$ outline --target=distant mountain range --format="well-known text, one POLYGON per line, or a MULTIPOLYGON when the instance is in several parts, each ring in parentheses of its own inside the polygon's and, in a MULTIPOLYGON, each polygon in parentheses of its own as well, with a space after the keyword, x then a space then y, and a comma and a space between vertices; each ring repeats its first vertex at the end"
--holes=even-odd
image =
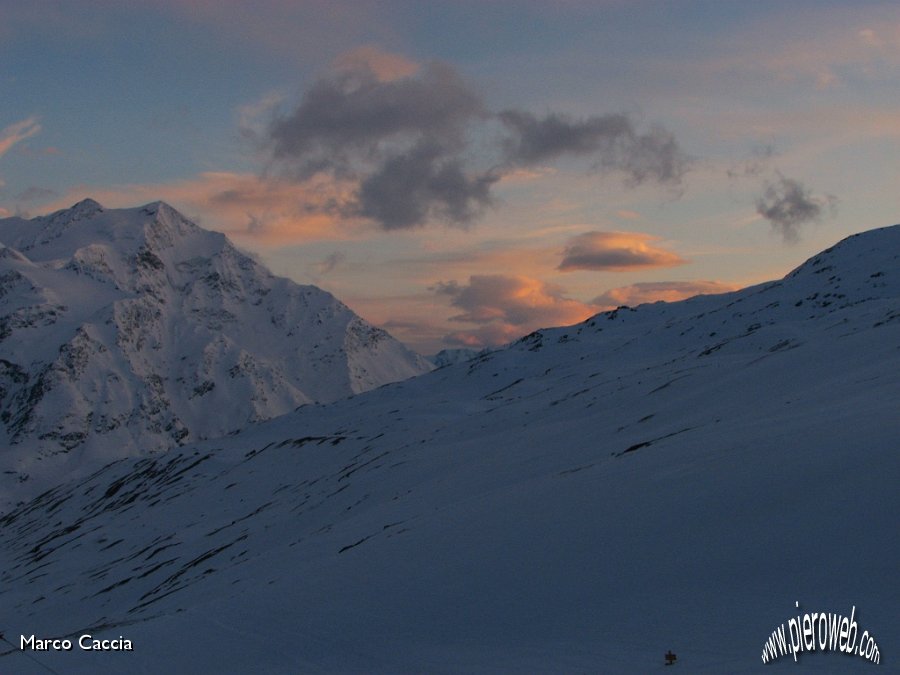
MULTIPOLYGON (((43 652, 32 656, 61 673, 245 672, 624 673, 668 672, 663 654, 677 653, 675 668, 694 673, 756 673, 763 644, 776 626, 806 611, 851 614, 877 642, 886 664, 900 653, 897 580, 900 455, 900 225, 855 235, 809 260, 783 279, 735 292, 603 312, 576 326, 538 331, 507 347, 329 405, 307 406, 233 435, 107 466, 85 479, 62 484, 0 519, 0 629, 9 635, 127 637, 136 649, 126 653, 43 652)), ((790 672, 859 672, 872 666, 856 654, 803 653, 790 672)), ((210 309, 207 297, 229 297, 191 264, 182 307, 210 309)), ((134 358, 145 358, 162 339, 136 319, 126 341, 134 358)), ((43 672, 8 645, 0 660, 3 672, 43 672)), ((129 280, 152 287, 159 267, 137 241, 131 251, 149 267, 129 280)), ((30 319, 54 334, 52 307, 77 303, 50 297, 30 319)), ((61 353, 55 369, 89 372, 91 362, 61 353)), ((106 322, 88 324, 81 345, 100 341, 106 322)), ((237 297, 266 300, 248 280, 237 297)), ((103 284, 82 272, 71 283, 103 284)), ((150 206, 147 222, 169 221, 150 206)), ((194 320, 229 324, 220 313, 194 320)), ((179 268, 154 248, 165 269, 179 268)), ((102 268, 100 252, 83 257, 102 268)), ((110 276, 121 263, 106 258, 110 276)))
POLYGON ((64 210, 32 220, 0 219, 0 468, 3 472, 0 493, 31 494, 73 472, 82 473, 124 456, 143 455, 190 442, 231 433, 251 423, 281 415, 305 403, 332 401, 431 370, 432 365, 383 331, 367 323, 327 292, 275 276, 219 233, 201 229, 162 201, 131 209, 106 209, 91 199, 64 210))

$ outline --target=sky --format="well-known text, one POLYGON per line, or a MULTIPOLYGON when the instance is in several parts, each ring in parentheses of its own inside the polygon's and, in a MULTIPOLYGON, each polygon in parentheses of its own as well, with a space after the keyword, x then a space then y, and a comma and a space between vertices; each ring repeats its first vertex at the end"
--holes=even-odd
POLYGON ((900 222, 900 7, 896 2, 643 0, 344 1, 340 0, 70 0, 66 2, 0 0, 0 217, 42 215, 91 197, 107 207, 131 207, 162 199, 205 228, 221 231, 280 275, 330 291, 365 318, 426 355, 444 348, 499 345, 543 327, 575 323, 608 308, 726 291, 781 277, 810 256, 850 234, 900 222))

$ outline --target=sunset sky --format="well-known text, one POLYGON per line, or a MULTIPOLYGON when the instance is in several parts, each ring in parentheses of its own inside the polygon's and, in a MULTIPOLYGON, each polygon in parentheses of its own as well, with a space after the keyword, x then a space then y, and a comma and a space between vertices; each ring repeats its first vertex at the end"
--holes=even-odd
POLYGON ((900 222, 900 6, 893 2, 674 0, 372 2, 262 0, 0 1, 0 216, 41 215, 91 196, 106 207, 135 206, 162 198, 207 229, 223 231, 279 274, 322 287, 423 354, 447 347, 497 345, 544 326, 574 323, 608 307, 724 291, 782 276, 809 256, 852 233, 900 222))

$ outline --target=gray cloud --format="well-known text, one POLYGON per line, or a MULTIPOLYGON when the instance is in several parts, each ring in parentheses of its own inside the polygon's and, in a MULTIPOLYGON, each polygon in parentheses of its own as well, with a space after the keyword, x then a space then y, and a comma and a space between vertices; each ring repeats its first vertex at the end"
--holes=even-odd
POLYGON ((380 163, 396 149, 397 144, 414 143, 426 138, 458 151, 462 143, 463 130, 468 123, 483 113, 482 101, 450 66, 432 62, 418 76, 384 81, 364 66, 332 74, 317 81, 306 93, 297 108, 288 115, 275 118, 268 131, 273 159, 285 164, 301 178, 321 171, 350 175, 372 163, 380 163))
POLYGON ((346 260, 346 254, 335 251, 328 255, 322 260, 315 264, 315 269, 318 274, 324 275, 329 273, 346 260))
POLYGON ((803 224, 819 221, 826 207, 833 213, 837 204, 837 198, 831 195, 816 198, 801 182, 780 175, 777 183, 768 183, 762 196, 756 200, 756 212, 769 221, 773 229, 780 233, 785 241, 792 242, 799 238, 799 229, 803 224))
POLYGON ((728 177, 734 179, 746 177, 758 177, 767 170, 772 159, 777 154, 774 146, 770 144, 756 146, 752 149, 749 157, 735 164, 730 168, 725 171, 728 177))
POLYGON ((636 185, 651 180, 661 183, 678 184, 691 164, 691 158, 681 150, 673 134, 661 127, 653 127, 644 134, 638 133, 632 120, 624 114, 596 116, 578 120, 559 114, 552 114, 540 118, 524 111, 506 110, 497 115, 509 134, 502 141, 506 162, 518 166, 535 164, 569 155, 593 158, 592 168, 621 171, 627 174, 630 185, 636 185))
POLYGON ((468 175, 460 158, 449 155, 436 143, 422 142, 406 153, 389 158, 373 173, 363 180, 359 189, 358 214, 376 221, 388 230, 414 227, 436 218, 452 224, 463 225, 471 222, 493 203, 490 188, 500 177, 490 172, 468 175))
POLYGON ((269 153, 271 168, 283 178, 302 183, 318 175, 333 178, 347 186, 339 203, 314 205, 316 211, 328 207, 331 214, 372 220, 385 230, 408 229, 438 220, 454 226, 467 226, 493 205, 492 187, 507 173, 520 167, 566 156, 587 157, 594 169, 623 171, 632 186, 647 181, 677 185, 690 163, 670 132, 656 126, 641 134, 627 115, 607 115, 578 120, 555 114, 540 119, 526 112, 510 110, 495 114, 487 109, 480 95, 451 66, 435 62, 421 67, 396 57, 369 49, 341 61, 342 65, 314 83, 292 110, 275 115, 267 126, 254 135, 269 153), (498 139, 495 121, 499 119, 504 135, 498 139), (471 138, 479 137, 477 148, 471 138))
POLYGON ((438 63, 427 65, 420 74, 384 81, 363 62, 317 81, 291 114, 274 119, 267 133, 274 162, 299 180, 321 172, 359 182, 355 196, 339 207, 344 215, 369 218, 387 230, 416 227, 436 218, 454 225, 467 225, 492 203, 490 188, 500 175, 469 170, 464 157, 466 127, 486 114, 481 99, 450 66, 438 63))
POLYGON ((57 196, 57 194, 54 190, 33 186, 31 186, 15 195, 15 200, 22 202, 27 202, 45 200, 57 196))

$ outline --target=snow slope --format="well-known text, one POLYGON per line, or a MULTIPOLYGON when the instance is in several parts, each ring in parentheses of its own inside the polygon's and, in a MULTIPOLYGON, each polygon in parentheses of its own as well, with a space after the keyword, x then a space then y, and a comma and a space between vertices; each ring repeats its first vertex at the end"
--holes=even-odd
POLYGON ((678 655, 677 668, 690 673, 814 672, 900 672, 898 439, 900 425, 900 225, 854 236, 813 258, 783 279, 729 294, 602 313, 577 326, 538 331, 508 348, 329 405, 307 406, 229 437, 180 448, 165 455, 111 464, 84 481, 63 484, 0 520, 0 629, 8 638, 95 635, 132 639, 135 651, 118 653, 0 651, 0 671, 43 673, 27 655, 65 673, 427 672, 630 673, 669 672, 662 655, 670 649, 678 655), (762 665, 762 645, 776 627, 802 611, 849 614, 853 606, 858 624, 876 639, 883 660, 878 666, 844 653, 813 653, 762 665))
POLYGON ((20 482, 19 494, 32 494, 73 471, 92 470, 113 459, 168 449, 174 445, 230 433, 250 423, 283 414, 306 402, 334 400, 430 370, 430 364, 379 329, 366 323, 327 292, 277 277, 231 245, 223 235, 201 229, 161 201, 134 209, 106 209, 87 199, 72 208, 32 220, 0 219, 0 224, 0 342, 0 446, 0 469, 5 471, 1 492, 20 482))

